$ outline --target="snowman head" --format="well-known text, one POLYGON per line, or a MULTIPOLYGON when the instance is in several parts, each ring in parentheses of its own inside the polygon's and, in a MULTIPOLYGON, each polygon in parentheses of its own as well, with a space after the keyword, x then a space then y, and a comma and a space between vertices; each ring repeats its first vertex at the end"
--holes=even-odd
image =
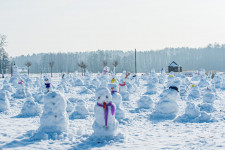
POLYGON ((114 91, 118 91, 118 87, 117 84, 108 84, 109 90, 114 91))
POLYGON ((97 102, 101 104, 105 103, 103 102, 108 103, 112 101, 112 99, 111 92, 106 88, 100 88, 96 90, 96 94, 95 94, 97 102))
POLYGON ((49 81, 50 80, 46 77, 45 76, 44 80, 47 84, 49 81))

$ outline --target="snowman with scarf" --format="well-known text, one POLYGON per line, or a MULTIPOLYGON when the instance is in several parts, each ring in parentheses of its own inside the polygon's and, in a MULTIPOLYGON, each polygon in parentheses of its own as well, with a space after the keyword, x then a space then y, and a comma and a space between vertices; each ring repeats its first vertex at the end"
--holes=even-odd
POLYGON ((96 96, 97 102, 95 105, 94 109, 95 121, 92 127, 94 131, 94 135, 99 136, 109 137, 117 135, 116 134, 116 133, 118 126, 119 123, 118 122, 115 118, 115 112, 116 108, 114 104, 112 102, 112 98, 111 93, 108 88, 100 88, 96 90, 96 96))
POLYGON ((116 112, 116 116, 115 116, 117 120, 118 118, 119 122, 120 120, 125 118, 125 114, 123 108, 124 107, 121 107, 122 100, 122 96, 120 94, 120 90, 118 85, 116 84, 110 84, 108 85, 110 90, 111 90, 112 100, 113 103, 115 103, 117 111, 116 112))
POLYGON ((103 74, 104 75, 108 75, 110 70, 111 69, 107 66, 106 65, 103 69, 102 75, 103 74))
POLYGON ((124 101, 128 101, 129 99, 129 95, 130 95, 128 91, 128 89, 126 83, 126 78, 122 79, 121 79, 119 83, 120 93, 122 97, 122 98, 124 101))
POLYGON ((51 85, 49 80, 46 76, 44 79, 45 83, 45 93, 48 93, 50 90, 51 85))

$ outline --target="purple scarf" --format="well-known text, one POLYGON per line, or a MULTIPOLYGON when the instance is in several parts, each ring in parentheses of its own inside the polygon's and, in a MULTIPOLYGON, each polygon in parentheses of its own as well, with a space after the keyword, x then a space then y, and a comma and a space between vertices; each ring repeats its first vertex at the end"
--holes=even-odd
POLYGON ((112 90, 111 92, 111 96, 112 95, 118 91, 116 91, 112 90))
POLYGON ((46 88, 50 88, 50 83, 45 83, 46 87, 46 88))
POLYGON ((111 106, 111 114, 114 115, 115 115, 115 106, 111 103, 113 102, 108 102, 110 103, 106 104, 106 106, 104 109, 104 105, 99 103, 97 103, 98 106, 103 107, 104 111, 105 125, 106 126, 107 126, 108 116, 108 106, 111 106))

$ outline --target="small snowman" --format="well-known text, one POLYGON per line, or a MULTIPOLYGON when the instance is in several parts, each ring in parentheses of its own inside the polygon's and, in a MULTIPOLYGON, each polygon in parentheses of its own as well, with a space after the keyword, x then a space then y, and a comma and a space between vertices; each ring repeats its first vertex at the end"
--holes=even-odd
POLYGON ((118 85, 114 84, 109 84, 109 88, 111 91, 112 98, 112 102, 115 103, 117 111, 116 112, 116 116, 115 116, 117 120, 123 119, 125 118, 125 114, 124 111, 121 106, 122 101, 122 97, 119 92, 120 92, 119 89, 118 85))
POLYGON ((188 97, 188 98, 192 99, 196 99, 200 97, 200 91, 198 86, 193 84, 192 83, 191 87, 188 97))
POLYGON ((205 92, 204 93, 203 98, 203 102, 206 103, 213 103, 215 99, 215 96, 212 92, 211 88, 207 87, 205 92))
POLYGON ((119 83, 120 93, 122 97, 122 99, 126 101, 129 100, 129 92, 128 92, 126 83, 125 79, 122 79, 119 83))
POLYGON ((118 82, 115 75, 113 75, 111 80, 110 83, 113 84, 118 84, 118 82))
POLYGON ((115 118, 115 106, 112 102, 112 97, 110 91, 106 88, 99 88, 96 92, 97 103, 95 105, 94 109, 95 121, 92 127, 96 136, 103 136, 110 137, 115 135, 118 127, 118 122, 115 118))
POLYGON ((8 98, 6 93, 4 92, 6 91, 1 90, 0 93, 0 112, 8 111, 10 108, 10 106, 8 98))
POLYGON ((108 75, 110 70, 111 69, 107 66, 106 65, 103 69, 102 75, 108 75))
POLYGON ((157 83, 157 79, 156 81, 154 77, 149 77, 147 87, 147 89, 145 94, 147 95, 151 95, 156 94, 158 90, 157 89, 157 85, 156 87, 157 83))
POLYGON ((16 92, 13 97, 17 98, 22 99, 26 97, 25 91, 23 83, 23 82, 22 78, 18 83, 17 87, 16 92))
POLYGON ((50 91, 51 85, 51 84, 48 78, 46 77, 44 78, 45 84, 45 93, 48 93, 50 91))

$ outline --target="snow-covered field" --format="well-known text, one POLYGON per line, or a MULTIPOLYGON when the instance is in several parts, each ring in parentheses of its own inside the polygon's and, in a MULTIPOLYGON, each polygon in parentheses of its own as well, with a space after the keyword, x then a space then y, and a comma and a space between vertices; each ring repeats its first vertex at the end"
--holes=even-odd
MULTIPOLYGON (((130 98, 122 101, 120 109, 124 111, 125 117, 119 120, 118 130, 115 136, 109 137, 99 137, 95 135, 92 126, 95 120, 94 107, 97 101, 95 96, 96 86, 105 86, 102 76, 89 74, 88 76, 83 77, 76 75, 66 75, 63 80, 58 74, 49 80, 53 88, 50 90, 57 90, 61 92, 67 103, 67 112, 68 117, 64 116, 63 121, 55 123, 56 128, 61 125, 62 133, 53 134, 40 136, 41 132, 46 124, 51 123, 51 119, 46 121, 42 116, 42 111, 48 116, 49 107, 45 107, 47 99, 43 102, 43 98, 46 94, 45 92, 44 79, 32 76, 31 81, 27 76, 23 77, 23 86, 17 85, 17 81, 12 83, 8 83, 10 78, 0 80, 1 93, 0 98, 0 138, 0 149, 93 149, 175 149, 225 149, 225 91, 223 88, 223 81, 225 77, 221 74, 216 75, 213 80, 203 74, 195 75, 191 78, 180 74, 175 75, 159 74, 155 74, 153 70, 149 75, 143 75, 139 74, 133 80, 131 74, 127 79, 127 89, 130 98), (18 90, 24 88, 25 93, 25 97, 18 98, 18 90), (169 89, 170 86, 178 87, 179 92, 173 89, 169 89), (24 103, 29 99, 31 99, 29 104, 24 107, 24 103), (99 85, 92 79, 98 79, 99 85), (7 107, 7 98, 9 101, 9 107, 7 107), (7 86, 5 85, 10 85, 12 92, 7 86), (37 107, 41 106, 41 113, 37 107), (24 113, 20 112, 24 108, 24 113), (29 107, 32 112, 30 115, 29 107)), ((56 113, 64 113, 65 110, 61 109, 64 101, 62 100, 58 107, 56 103, 56 113)), ((123 81, 123 75, 116 75, 117 81, 123 81)), ((108 82, 111 82, 112 76, 107 76, 108 82)))

